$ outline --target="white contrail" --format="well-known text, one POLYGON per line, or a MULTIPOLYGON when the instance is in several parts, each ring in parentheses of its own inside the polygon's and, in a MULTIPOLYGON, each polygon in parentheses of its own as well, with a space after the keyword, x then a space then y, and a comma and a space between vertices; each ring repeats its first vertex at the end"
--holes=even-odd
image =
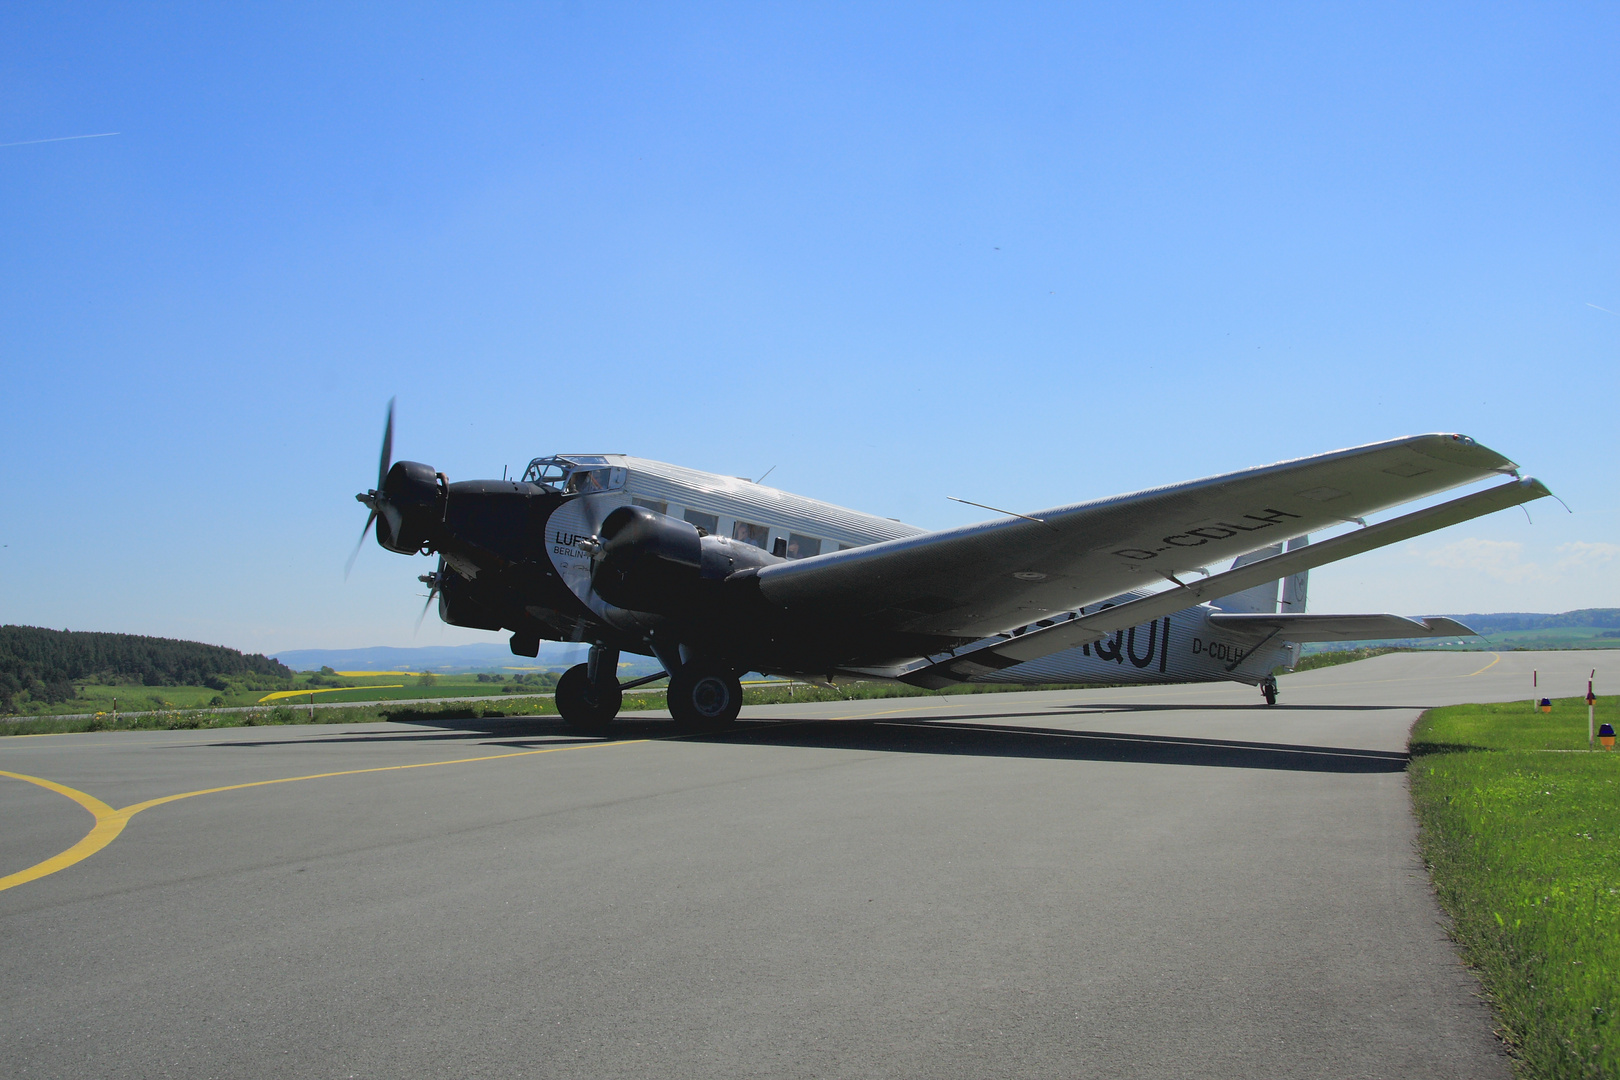
POLYGON ((1598 305, 1587 302, 1587 305, 1606 312, 1612 314, 1620 315, 1620 312, 1616 312, 1598 305))
POLYGON ((120 132, 99 133, 41 139, 30 140, 0 144, 0 147, 8 147, 84 139, 106 137, 120 134, 120 132))

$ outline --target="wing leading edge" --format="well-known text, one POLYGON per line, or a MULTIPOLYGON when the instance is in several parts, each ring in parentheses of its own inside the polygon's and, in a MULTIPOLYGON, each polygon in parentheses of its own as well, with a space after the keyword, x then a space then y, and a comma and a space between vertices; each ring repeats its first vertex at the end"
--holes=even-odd
MULTIPOLYGON (((1383 442, 1033 514, 894 540, 758 571, 761 597, 786 613, 811 612, 819 623, 959 640, 977 640, 1067 613, 1134 589, 1232 559, 1286 539, 1360 520, 1366 515, 1500 474, 1518 475, 1514 463, 1463 435, 1428 434, 1383 442)), ((1294 572, 1298 567, 1251 577, 1255 584, 1294 572)), ((1520 502, 1548 493, 1538 486, 1520 502)), ((1215 597, 1247 587, 1233 583, 1215 597)), ((1315 545, 1310 559, 1328 545, 1315 545)))

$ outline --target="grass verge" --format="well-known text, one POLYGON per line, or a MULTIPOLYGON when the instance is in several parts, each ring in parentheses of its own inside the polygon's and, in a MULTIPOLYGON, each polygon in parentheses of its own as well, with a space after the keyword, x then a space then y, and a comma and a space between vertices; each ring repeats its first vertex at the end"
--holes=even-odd
MULTIPOLYGON (((175 730, 269 725, 436 721, 557 715, 552 697, 501 696, 475 701, 436 703, 428 701, 349 707, 321 707, 312 712, 301 703, 283 703, 247 711, 169 710, 132 714, 101 713, 91 717, 40 717, 0 722, 0 736, 52 734, 116 730, 175 730)), ((835 687, 796 684, 744 689, 744 706, 949 695, 1088 688, 1091 684, 1057 684, 1025 685, 1005 684, 961 685, 935 691, 900 684, 857 682, 835 687)), ((658 711, 666 708, 663 687, 625 694, 622 712, 658 711)))
POLYGON ((1354 662, 1396 652, 1415 651, 1410 649, 1386 646, 1374 646, 1350 649, 1325 651, 1304 655, 1292 670, 1297 672, 1354 662))
MULTIPOLYGON (((1559 699, 1550 715, 1532 710, 1528 702, 1439 708, 1422 716, 1412 732, 1410 776, 1422 851, 1443 907, 1453 918, 1452 935, 1481 977, 1497 1012, 1500 1034, 1513 1051, 1519 1076, 1539 1078, 1620 1077, 1620 1028, 1613 1016, 1620 999, 1620 753, 1587 752, 1587 713, 1583 698, 1559 699)), ((1604 697, 1598 701, 1598 719, 1614 722, 1620 698, 1604 697)))

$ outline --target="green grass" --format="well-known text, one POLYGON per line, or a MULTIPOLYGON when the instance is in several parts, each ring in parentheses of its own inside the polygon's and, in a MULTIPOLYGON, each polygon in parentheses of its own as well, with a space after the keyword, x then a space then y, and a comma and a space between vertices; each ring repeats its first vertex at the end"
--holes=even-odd
POLYGON ((549 690, 555 679, 548 676, 543 682, 534 674, 520 684, 507 675, 501 682, 479 681, 477 673, 437 674, 427 681, 411 673, 361 677, 325 677, 301 672, 290 681, 272 680, 253 688, 233 684, 222 690, 201 686, 148 686, 140 684, 79 683, 76 698, 53 704, 28 700, 19 707, 28 715, 41 716, 115 711, 126 712, 253 706, 269 692, 307 688, 325 691, 315 695, 316 702, 335 704, 351 701, 404 701, 463 696, 534 693, 549 690), (337 685, 352 686, 346 690, 332 690, 337 685), (389 684, 404 684, 390 689, 389 684))
MULTIPOLYGON (((423 720, 427 721, 556 715, 552 698, 500 694, 475 701, 437 703, 426 700, 366 706, 316 708, 312 718, 306 699, 285 699, 249 711, 215 712, 204 709, 171 708, 134 715, 120 713, 115 720, 109 709, 91 717, 42 716, 0 723, 0 736, 51 734, 113 730, 171 730, 283 724, 335 724, 423 720)), ((1013 684, 960 685, 940 690, 926 690, 902 684, 856 682, 829 688, 784 682, 775 686, 749 686, 744 690, 744 706, 1085 688, 1082 684, 1017 685, 1013 684)), ((664 711, 664 688, 650 685, 625 694, 622 712, 664 711)), ((317 703, 334 695, 317 695, 317 703)))
POLYGON ((1362 660, 1390 653, 1410 650, 1386 646, 1352 648, 1351 649, 1326 651, 1304 655, 1292 670, 1297 672, 1338 665, 1362 660))
MULTIPOLYGON (((431 702, 391 704, 364 707, 316 709, 312 716, 307 706, 278 703, 260 709, 238 712, 212 712, 205 710, 176 710, 133 715, 100 713, 92 717, 44 716, 0 723, 0 735, 33 735, 99 731, 173 730, 272 725, 319 725, 422 720, 430 721, 523 716, 555 715, 555 707, 550 698, 500 697, 484 701, 435 704, 431 702)), ((658 708, 649 698, 643 708, 658 708)))
POLYGON ((1563 627, 1547 629, 1499 632, 1474 639, 1478 648, 1503 649, 1559 650, 1564 649, 1609 649, 1620 648, 1620 638, 1603 635, 1614 634, 1613 630, 1596 627, 1563 627))
MULTIPOLYGON (((1620 1028, 1613 1016, 1620 1003, 1620 752, 1587 752, 1587 711, 1583 699, 1558 699, 1550 715, 1533 710, 1528 702, 1433 709, 1422 717, 1412 733, 1411 790, 1421 829, 1421 846, 1441 902, 1454 921, 1453 936, 1481 976, 1497 1012, 1501 1035, 1513 1050, 1520 1076, 1542 1078, 1620 1077, 1620 1028)), ((1598 722, 1619 720, 1620 698, 1604 697, 1598 700, 1598 722)))

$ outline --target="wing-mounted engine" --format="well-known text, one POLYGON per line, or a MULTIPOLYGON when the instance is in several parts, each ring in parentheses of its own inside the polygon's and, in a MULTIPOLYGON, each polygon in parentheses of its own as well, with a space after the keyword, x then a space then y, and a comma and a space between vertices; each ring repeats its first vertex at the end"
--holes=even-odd
POLYGON ((751 545, 703 534, 691 524, 640 506, 620 506, 607 515, 600 528, 591 571, 591 587, 603 601, 624 609, 674 617, 703 610, 719 598, 724 581, 740 571, 759 568, 785 561, 751 545))

